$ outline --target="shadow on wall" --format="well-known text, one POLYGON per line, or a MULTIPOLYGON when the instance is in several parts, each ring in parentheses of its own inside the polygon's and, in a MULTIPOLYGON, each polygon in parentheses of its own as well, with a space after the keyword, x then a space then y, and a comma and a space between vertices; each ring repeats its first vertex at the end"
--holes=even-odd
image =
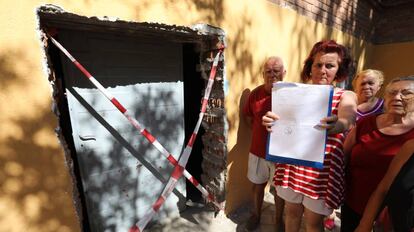
POLYGON ((0 91, 4 94, 11 87, 18 86, 24 84, 24 80, 23 77, 18 74, 15 69, 16 61, 17 60, 22 59, 23 55, 23 53, 18 50, 11 50, 3 52, 0 56, 0 72, 1 76, 0 81, 0 91))
MULTIPOLYGON (((311 11, 315 14, 314 19, 319 23, 323 22, 327 29, 324 33, 321 38, 317 38, 317 41, 311 39, 315 37, 310 37, 309 32, 313 29, 313 35, 318 35, 318 24, 309 24, 314 26, 309 30, 309 25, 305 27, 301 26, 304 24, 299 23, 299 17, 295 18, 297 19, 292 32, 293 35, 298 38, 298 44, 292 44, 291 51, 305 51, 305 53, 298 52, 298 54, 290 56, 290 60, 288 61, 288 65, 298 63, 298 70, 300 71, 307 54, 309 53, 313 45, 320 40, 327 39, 332 39, 336 40, 335 35, 335 30, 348 31, 348 33, 355 32, 358 37, 364 37, 363 31, 367 25, 362 25, 360 20, 357 20, 359 15, 366 13, 362 11, 367 7, 363 5, 362 1, 357 1, 356 5, 351 1, 345 3, 340 1, 327 1, 326 5, 324 5, 324 9, 318 8, 315 10, 314 6, 311 11), (345 4, 352 4, 346 7, 340 6, 345 4), (345 19, 343 19, 343 15, 347 15, 345 19), (344 22, 339 23, 340 19, 344 22)), ((366 58, 359 56, 363 53, 357 55, 356 53, 362 50, 364 44, 354 40, 348 35, 341 43, 350 50, 352 58, 357 62, 366 58)), ((291 8, 295 9, 299 14, 306 15, 310 13, 303 8, 293 6, 304 5, 303 0, 294 0, 291 8)), ((349 79, 352 81, 354 73, 351 73, 349 79)), ((308 20, 312 20, 308 15, 308 20)), ((279 20, 283 20, 281 17, 279 20)), ((369 34, 365 36, 371 36, 369 34)), ((373 26, 371 22, 371 27, 373 26)), ((297 75, 299 78, 299 73, 297 75)))
POLYGON ((247 169, 248 155, 250 147, 251 142, 251 130, 248 125, 249 125, 245 120, 249 120, 243 115, 242 110, 248 97, 250 93, 250 89, 245 89, 242 93, 239 104, 238 105, 239 113, 238 117, 240 118, 239 123, 237 130, 237 138, 235 146, 231 150, 228 155, 228 164, 232 164, 231 165, 228 171, 227 194, 227 203, 231 206, 235 206, 237 207, 232 209, 226 206, 226 213, 233 213, 240 206, 240 202, 235 202, 235 196, 241 193, 230 186, 236 186, 245 185, 244 188, 246 193, 251 195, 252 188, 252 184, 248 181, 247 176, 247 169))
MULTIPOLYGON (((0 203, 2 210, 0 210, 0 231, 6 231, 79 231, 79 226, 73 214, 72 190, 68 176, 68 171, 64 164, 62 150, 57 146, 50 146, 57 144, 57 139, 53 135, 55 124, 51 123, 56 121, 50 110, 50 104, 43 104, 37 108, 36 112, 25 112, 24 116, 15 117, 1 123, 17 127, 18 136, 2 130, 2 135, 7 135, 0 139, 1 148, 0 161, 0 203)), ((33 80, 30 75, 23 77, 21 70, 17 71, 17 67, 33 71, 34 64, 29 62, 24 55, 24 52, 17 51, 6 51, 0 54, 0 90, 3 94, 18 94, 24 98, 31 98, 23 92, 34 87, 30 87, 39 80, 33 80), (16 88, 22 92, 16 93, 16 88)), ((3 104, 2 109, 12 107, 3 104)), ((50 102, 48 97, 45 101, 50 102)), ((33 103, 28 100, 27 104, 33 103)))
MULTIPOLYGON (((192 23, 207 23, 214 26, 220 26, 224 19, 224 0, 200 0, 196 1, 190 0, 182 0, 181 4, 185 5, 187 9, 182 9, 182 11, 177 11, 176 13, 185 17, 186 13, 196 10, 200 15, 197 22, 192 23)), ((154 2, 150 0, 141 1, 135 6, 136 12, 136 18, 141 18, 141 12, 150 7, 154 2)), ((170 9, 177 5, 177 1, 171 0, 165 0, 163 3, 163 9, 170 9)))
MULTIPOLYGON (((187 5, 194 5, 198 12, 205 13, 203 17, 202 22, 207 22, 212 25, 215 26, 220 26, 224 19, 224 11, 223 0, 205 0, 201 1, 185 0, 187 5)), ((169 3, 174 3, 177 1, 172 0, 168 0, 171 2, 169 3)))

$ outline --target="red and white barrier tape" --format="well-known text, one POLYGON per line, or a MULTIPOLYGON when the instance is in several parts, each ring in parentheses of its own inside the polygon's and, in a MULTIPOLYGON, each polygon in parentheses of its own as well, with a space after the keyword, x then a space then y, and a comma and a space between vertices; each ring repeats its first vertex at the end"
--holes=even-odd
MULTIPOLYGON (((48 35, 54 45, 60 49, 75 65, 92 83, 103 94, 128 120, 143 136, 165 156, 168 161, 176 167, 179 165, 178 161, 165 149, 151 133, 147 130, 135 119, 129 115, 125 107, 104 88, 84 67, 58 42, 52 36, 48 35)), ((208 192, 185 168, 184 171, 184 176, 198 189, 206 199, 208 201, 213 203, 217 207, 221 210, 223 206, 215 201, 213 195, 208 192)))
POLYGON ((129 232, 139 232, 143 231, 148 223, 157 212, 176 186, 179 179, 182 175, 192 150, 193 145, 206 110, 209 97, 216 73, 220 55, 221 55, 223 49, 220 49, 215 58, 213 64, 203 99, 201 110, 197 123, 195 127, 192 135, 178 162, 178 165, 174 169, 160 197, 156 201, 153 205, 151 209, 144 215, 142 219, 138 221, 135 225, 130 228, 129 232))

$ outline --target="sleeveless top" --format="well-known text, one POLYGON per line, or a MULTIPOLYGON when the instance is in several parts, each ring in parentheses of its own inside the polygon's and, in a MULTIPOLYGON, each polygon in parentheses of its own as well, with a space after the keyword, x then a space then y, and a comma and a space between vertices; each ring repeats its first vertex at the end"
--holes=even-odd
POLYGON ((414 153, 411 156, 403 166, 391 185, 387 195, 385 201, 388 207, 392 220, 394 231, 412 231, 414 227, 414 153))
POLYGON ((357 121, 356 130, 356 142, 352 149, 348 165, 346 179, 346 204, 356 212, 361 215, 362 215, 370 196, 377 186, 385 174, 392 160, 405 142, 410 139, 414 139, 414 128, 405 133, 398 135, 391 135, 383 134, 378 128, 376 122, 377 115, 373 115, 357 121))
MULTIPOLYGON (((327 206, 334 209, 339 207, 343 200, 344 186, 344 163, 343 144, 345 137, 343 133, 328 135, 325 150, 324 167, 321 169, 303 166, 286 164, 276 164, 276 168, 274 178, 274 185, 289 188, 296 192, 303 194, 313 199, 324 199, 327 206)), ((332 109, 331 113, 337 115, 340 101, 342 95, 345 91, 341 89, 333 94, 332 109)))
POLYGON ((358 121, 363 118, 372 115, 374 115, 383 113, 383 109, 384 101, 383 99, 378 99, 377 103, 375 105, 372 109, 365 112, 363 112, 357 109, 356 120, 357 121, 358 121))

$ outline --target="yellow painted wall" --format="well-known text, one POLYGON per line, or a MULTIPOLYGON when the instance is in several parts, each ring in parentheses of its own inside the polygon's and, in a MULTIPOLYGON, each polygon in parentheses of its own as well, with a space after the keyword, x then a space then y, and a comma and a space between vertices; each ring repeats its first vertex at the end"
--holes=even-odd
POLYGON ((414 67, 413 63, 414 57, 414 42, 406 42, 404 43, 399 43, 384 45, 376 45, 374 51, 373 49, 372 55, 367 62, 366 66, 370 68, 379 69, 383 71, 386 78, 386 82, 396 77, 405 76, 414 74, 414 67))
POLYGON ((413 49, 413 44, 374 46, 300 16, 291 10, 282 8, 265 0, 250 1, 230 0, 177 1, 161 0, 120 1, 110 0, 45 1, 35 0, 1 0, 0 17, 0 191, 0 231, 64 231, 80 231, 70 193, 72 188, 68 171, 64 163, 63 153, 53 132, 57 122, 50 110, 51 102, 51 91, 42 67, 42 52, 36 32, 37 23, 34 9, 42 3, 52 3, 60 6, 69 12, 87 16, 109 16, 127 20, 157 22, 169 24, 186 25, 205 23, 221 27, 227 32, 226 67, 229 89, 226 104, 229 124, 228 189, 226 213, 248 202, 251 187, 246 178, 247 159, 250 136, 249 130, 239 116, 239 106, 248 91, 261 83, 259 67, 265 56, 278 55, 283 57, 287 66, 287 80, 298 81, 301 64, 314 42, 326 38, 332 38, 351 46, 354 54, 359 59, 359 67, 365 67, 369 64, 385 70, 387 75, 409 73, 410 54, 404 52, 413 49), (394 48, 399 48, 397 54, 405 53, 407 58, 402 65, 394 56, 394 48))

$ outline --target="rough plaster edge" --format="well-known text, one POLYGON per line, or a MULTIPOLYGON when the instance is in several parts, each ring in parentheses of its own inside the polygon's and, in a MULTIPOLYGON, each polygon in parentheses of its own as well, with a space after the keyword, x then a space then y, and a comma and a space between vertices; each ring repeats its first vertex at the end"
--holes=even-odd
POLYGON ((73 13, 69 12, 65 10, 59 6, 51 4, 44 4, 39 6, 36 10, 39 12, 51 14, 57 14, 67 15, 84 18, 88 20, 112 23, 130 24, 134 24, 146 27, 154 30, 161 31, 165 31, 172 32, 180 34, 206 35, 210 34, 221 35, 225 32, 218 28, 205 24, 203 25, 207 25, 206 28, 211 28, 212 32, 205 32, 196 30, 189 26, 180 26, 154 22, 139 22, 131 20, 124 20, 117 17, 107 16, 83 16, 73 13))
POLYGON ((71 152, 67 144, 60 126, 59 121, 60 113, 57 106, 56 99, 55 99, 58 94, 58 88, 56 87, 55 78, 51 69, 49 68, 51 65, 50 59, 46 52, 48 47, 48 40, 45 34, 40 27, 40 18, 38 12, 39 8, 35 8, 36 26, 36 35, 38 39, 40 47, 42 60, 42 70, 50 85, 51 96, 52 102, 51 107, 51 111, 55 114, 56 118, 57 126, 55 129, 55 133, 57 137, 59 143, 64 153, 64 163, 66 167, 71 178, 72 190, 72 197, 75 208, 76 216, 78 220, 80 226, 83 227, 81 222, 83 217, 82 211, 82 207, 81 202, 79 196, 79 192, 76 186, 76 177, 73 171, 73 161, 71 157, 71 152))
MULTIPOLYGON (((192 25, 190 28, 196 31, 200 34, 205 35, 210 35, 212 34, 217 35, 223 38, 227 35, 226 34, 225 31, 220 28, 212 26, 212 25, 202 23, 199 23, 192 25)), ((222 43, 223 41, 224 46, 226 46, 224 39, 223 39, 222 43)))
MULTIPOLYGON (((123 20, 117 17, 107 16, 94 16, 90 17, 82 16, 80 17, 85 17, 89 19, 96 19, 100 21, 107 22, 133 23, 143 24, 147 24, 148 27, 162 31, 168 31, 182 33, 186 34, 191 33, 195 33, 201 35, 215 35, 219 37, 224 38, 226 35, 225 31, 218 27, 203 23, 199 23, 189 26, 184 26, 170 25, 162 23, 152 22, 138 22, 131 20, 123 20)), ((68 12, 61 7, 53 4, 43 4, 36 8, 36 12, 41 12, 47 11, 48 13, 63 14, 65 13, 80 16, 76 14, 68 12)), ((224 46, 228 46, 227 45, 224 39, 222 41, 224 46)))

